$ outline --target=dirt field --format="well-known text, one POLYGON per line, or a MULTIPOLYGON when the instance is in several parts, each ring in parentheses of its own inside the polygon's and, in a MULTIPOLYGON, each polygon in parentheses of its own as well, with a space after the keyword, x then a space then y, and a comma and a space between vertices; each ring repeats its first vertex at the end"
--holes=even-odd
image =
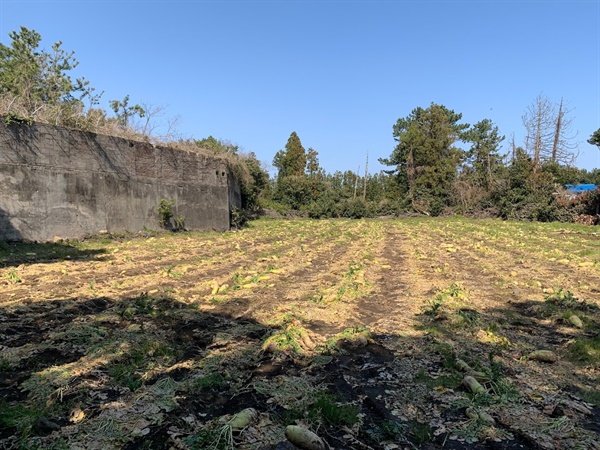
POLYGON ((318 434, 333 449, 600 449, 600 229, 573 225, 451 219, 292 221, 260 220, 241 231, 225 233, 153 233, 50 244, 0 244, 0 448, 81 449, 292 449, 284 434, 287 425, 299 424, 318 434), (257 410, 248 425, 238 428, 232 418, 247 407, 257 410))

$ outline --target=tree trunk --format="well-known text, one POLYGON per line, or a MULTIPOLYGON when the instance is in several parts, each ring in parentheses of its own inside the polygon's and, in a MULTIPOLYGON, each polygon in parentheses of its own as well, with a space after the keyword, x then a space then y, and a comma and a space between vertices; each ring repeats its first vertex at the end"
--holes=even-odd
POLYGON ((555 129, 553 146, 551 158, 552 162, 557 162, 558 150, 562 128, 563 108, 563 99, 561 99, 558 114, 556 120, 556 124, 555 129))

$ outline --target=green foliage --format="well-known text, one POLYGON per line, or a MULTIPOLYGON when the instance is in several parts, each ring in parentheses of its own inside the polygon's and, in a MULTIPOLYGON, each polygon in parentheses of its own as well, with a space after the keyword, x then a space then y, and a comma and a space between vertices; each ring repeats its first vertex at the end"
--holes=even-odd
POLYGON ((127 127, 130 123, 130 118, 136 116, 141 118, 145 117, 146 113, 145 109, 138 104, 133 105, 129 105, 129 95, 126 95, 122 101, 118 100, 111 100, 109 104, 111 108, 114 112, 118 123, 123 128, 127 127))
POLYGON ((392 420, 384 420, 381 425, 382 436, 383 440, 396 440, 400 439, 403 435, 405 430, 401 425, 396 422, 392 420))
POLYGON ((108 373, 116 383, 133 391, 137 390, 144 384, 145 378, 144 373, 153 369, 161 365, 161 361, 164 363, 173 363, 176 356, 174 350, 164 342, 158 340, 144 339, 126 352, 122 357, 111 362, 107 367, 108 373))
POLYGON ((359 409, 354 405, 341 402, 333 395, 327 392, 318 392, 315 399, 310 403, 306 409, 293 408, 289 410, 283 415, 282 420, 285 424, 291 424, 295 423, 299 420, 305 420, 315 424, 324 424, 339 427, 344 426, 351 427, 359 422, 359 409))
POLYGON ((296 132, 292 132, 285 147, 285 151, 281 150, 274 156, 273 164, 279 171, 278 178, 284 178, 290 176, 304 176, 307 160, 306 152, 296 132))
POLYGON ((273 199, 286 205, 293 210, 301 210, 304 205, 308 205, 317 199, 315 195, 315 181, 310 179, 304 175, 289 175, 291 176, 278 177, 276 187, 273 195, 273 199))
POLYGON ((359 409, 355 406, 338 402, 333 395, 326 393, 321 393, 313 404, 309 407, 309 417, 313 416, 313 417, 321 419, 325 424, 336 426, 346 426, 350 427, 358 423, 359 419, 358 415, 359 409))
POLYGON ((240 177, 241 183, 242 209, 248 211, 252 211, 261 207, 261 202, 264 202, 264 196, 267 195, 270 187, 269 176, 265 169, 263 168, 253 152, 251 152, 245 157, 241 157, 239 161, 244 167, 246 172, 248 173, 248 177, 240 177))
POLYGON ((120 303, 119 308, 119 315, 123 318, 129 320, 138 315, 147 315, 154 316, 158 314, 159 310, 158 301, 144 292, 137 297, 131 300, 120 303))
POLYGON ((175 215, 174 209, 175 203, 174 199, 166 200, 168 199, 161 199, 157 208, 157 210, 159 217, 159 221, 160 225, 164 228, 170 228, 175 231, 179 231, 184 230, 185 226, 185 217, 181 214, 175 215), (171 221, 172 219, 174 219, 172 224, 171 221))
POLYGON ((491 191, 496 183, 499 174, 502 168, 502 158, 499 154, 499 149, 500 145, 504 139, 500 134, 498 128, 488 119, 484 119, 471 127, 465 134, 465 139, 471 143, 471 147, 467 153, 467 164, 473 169, 473 177, 477 185, 489 191, 491 191))
POLYGON ((24 117, 15 112, 8 111, 4 118, 4 121, 7 126, 14 125, 26 125, 31 126, 33 123, 33 119, 30 117, 24 117))
POLYGON ((290 324, 276 332, 266 339, 263 345, 263 348, 268 349, 275 353, 290 353, 299 355, 303 353, 302 343, 303 329, 296 325, 290 324))
POLYGON ((81 116, 85 99, 92 106, 99 102, 100 95, 94 95, 94 90, 84 78, 72 79, 69 72, 77 67, 79 63, 73 56, 74 52, 65 51, 60 41, 53 44, 50 52, 40 48, 41 34, 22 26, 19 31, 13 31, 8 34, 12 42, 8 46, 0 43, 0 94, 10 105, 8 111, 14 110, 11 121, 33 120, 43 108, 48 109, 55 123, 68 125, 73 123, 73 117, 81 116))
POLYGON ((162 227, 167 227, 169 223, 174 214, 173 212, 174 200, 161 199, 159 205, 157 209, 159 216, 159 221, 162 227))
POLYGON ((235 155, 238 154, 239 147, 229 142, 216 139, 212 136, 207 136, 209 137, 198 140, 193 141, 194 145, 212 152, 216 155, 227 153, 235 155))
POLYGON ((17 433, 23 437, 28 436, 31 432, 31 430, 35 423, 45 412, 44 410, 37 407, 28 407, 21 403, 12 405, 2 400, 0 402, 0 429, 16 430, 17 433))
POLYGON ((540 170, 535 170, 534 163, 521 147, 515 150, 515 157, 508 169, 509 182, 504 190, 498 192, 496 199, 501 217, 516 220, 533 220, 538 221, 567 220, 571 217, 561 216, 561 210, 557 206, 552 195, 555 189, 555 184, 552 175, 540 170))
POLYGON ((0 357, 0 371, 2 372, 11 370, 12 366, 10 362, 4 358, 0 357))
POLYGON ((408 425, 408 433, 412 436, 414 440, 417 445, 421 445, 431 441, 433 437, 433 430, 429 424, 415 421, 411 421, 408 425))
POLYGON ((600 150, 600 128, 594 132, 587 141, 589 144, 597 146, 600 150))
POLYGON ((178 214, 176 218, 175 216, 174 223, 174 228, 177 230, 184 230, 185 228, 185 218, 182 214, 178 214))
POLYGON ((205 390, 218 389, 222 387, 225 383, 225 379, 223 375, 219 372, 215 372, 200 377, 194 380, 192 384, 192 391, 201 391, 205 390))
POLYGON ((19 275, 16 269, 13 268, 8 271, 7 276, 8 280, 12 283, 19 283, 23 282, 22 278, 19 275))
POLYGON ((574 341, 568 348, 569 355, 571 360, 587 365, 596 365, 600 364, 600 335, 591 338, 585 337, 577 337, 574 341))
POLYGON ((211 423, 191 436, 184 438, 183 441, 190 450, 229 450, 233 448, 231 433, 227 433, 223 426, 219 426, 215 423, 211 423))
POLYGON ((357 219, 365 217, 369 215, 368 206, 366 202, 361 198, 353 198, 351 199, 345 199, 339 207, 339 217, 343 217, 357 219))
POLYGON ((230 219, 231 227, 235 229, 240 229, 246 226, 248 221, 248 216, 244 210, 236 207, 233 207, 230 214, 230 219))
POLYGON ((545 299, 546 302, 554 304, 563 309, 576 309, 582 304, 574 295, 571 291, 561 288, 556 292, 548 295, 545 299))
POLYGON ((396 147, 389 158, 382 158, 378 160, 383 164, 396 167, 394 171, 404 192, 411 200, 414 208, 419 211, 438 216, 445 205, 450 204, 450 196, 457 173, 458 165, 463 157, 463 151, 453 145, 458 141, 465 139, 464 133, 468 125, 458 123, 463 116, 443 106, 432 103, 429 108, 425 109, 419 107, 414 109, 408 117, 399 119, 393 128, 393 135, 397 143, 396 147))

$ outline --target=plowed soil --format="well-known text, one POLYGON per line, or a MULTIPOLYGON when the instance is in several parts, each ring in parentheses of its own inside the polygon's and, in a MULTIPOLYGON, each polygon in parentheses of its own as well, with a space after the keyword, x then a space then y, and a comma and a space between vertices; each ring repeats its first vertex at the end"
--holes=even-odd
POLYGON ((560 224, 537 224, 451 218, 363 220, 258 220, 244 230, 225 233, 154 233, 100 236, 80 242, 0 244, 0 448, 83 449, 294 449, 284 436, 286 425, 299 424, 318 434, 333 449, 600 449, 600 233, 597 228, 560 224), (254 408, 256 414, 245 428, 231 430, 230 419, 244 408, 254 408), (482 389, 475 392, 465 379, 473 375, 482 389))

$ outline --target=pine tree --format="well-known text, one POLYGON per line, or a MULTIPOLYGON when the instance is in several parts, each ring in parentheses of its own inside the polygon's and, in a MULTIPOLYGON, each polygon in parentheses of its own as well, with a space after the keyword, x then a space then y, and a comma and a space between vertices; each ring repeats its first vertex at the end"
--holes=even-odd
POLYGON ((464 131, 469 125, 458 123, 463 116, 443 106, 433 103, 426 110, 419 107, 413 110, 409 116, 399 119, 392 129, 397 145, 390 157, 378 160, 383 164, 397 167, 390 172, 397 174, 398 181, 413 204, 426 212, 435 214, 440 212, 441 208, 448 203, 457 171, 457 167, 463 156, 463 151, 453 145, 459 140, 464 140, 464 131))

